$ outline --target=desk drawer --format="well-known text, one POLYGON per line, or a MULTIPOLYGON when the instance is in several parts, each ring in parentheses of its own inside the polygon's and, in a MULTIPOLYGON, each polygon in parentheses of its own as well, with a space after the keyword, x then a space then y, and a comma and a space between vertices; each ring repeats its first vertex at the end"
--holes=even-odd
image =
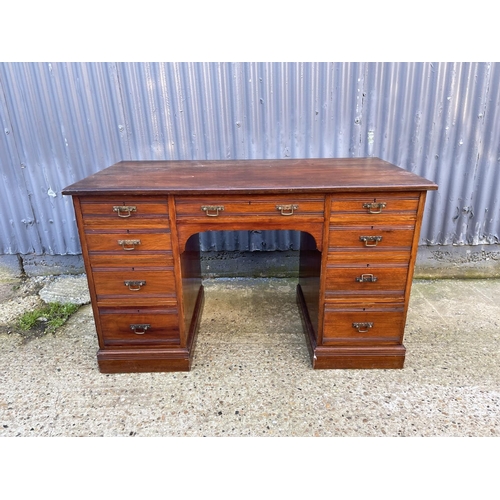
POLYGON ((181 221, 185 219, 190 221, 203 222, 211 222, 214 218, 225 219, 251 217, 257 217, 278 219, 283 218, 309 218, 313 220, 324 220, 324 197, 313 197, 302 195, 275 195, 246 198, 242 197, 225 196, 211 197, 176 197, 176 209, 177 219, 181 221))
POLYGON ((134 254, 146 252, 163 251, 172 251, 171 237, 170 231, 145 233, 137 231, 123 231, 110 233, 106 233, 89 230, 85 234, 88 250, 90 252, 107 252, 111 251, 120 254, 134 254))
POLYGON ((127 299, 138 300, 145 299, 152 300, 155 298, 175 298, 175 282, 173 270, 147 270, 139 268, 132 268, 128 269, 122 269, 114 271, 94 270, 93 275, 95 290, 98 302, 108 299, 127 299))
POLYGON ((152 308, 144 307, 142 308, 100 308, 99 318, 102 334, 102 341, 105 346, 138 346, 145 347, 150 346, 179 344, 180 340, 178 324, 178 313, 176 308, 152 308))
POLYGON ((376 264, 386 264, 390 265, 399 264, 409 264, 411 256, 410 249, 401 248, 392 250, 372 249, 353 250, 349 249, 334 249, 328 253, 328 263, 348 266, 355 265, 362 265, 367 267, 367 273, 371 265, 376 264))
POLYGON ((388 224, 413 225, 416 219, 417 210, 420 196, 419 193, 366 193, 357 195, 355 194, 346 193, 332 196, 330 221, 336 224, 343 225, 355 225, 388 224))
POLYGON ((148 267, 152 268, 165 267, 173 267, 174 263, 172 252, 153 253, 141 252, 143 253, 107 252, 91 252, 89 256, 90 265, 94 271, 104 268, 131 268, 148 267))
POLYGON ((404 307, 400 305, 382 307, 378 306, 352 307, 340 309, 325 305, 323 341, 323 345, 366 345, 397 344, 402 342, 405 323, 404 307))
POLYGON ((361 251, 370 251, 378 249, 387 250, 385 249, 403 248, 409 250, 412 245, 414 233, 414 226, 405 226, 400 228, 381 226, 363 226, 355 227, 331 226, 329 234, 329 249, 350 248, 361 251))
POLYGON ((393 267, 381 265, 371 265, 361 264, 356 266, 350 267, 337 266, 328 264, 326 270, 326 278, 325 299, 338 298, 344 300, 353 300, 354 297, 362 298, 366 296, 379 297, 384 300, 397 298, 402 301, 404 296, 408 274, 408 266, 393 267))
POLYGON ((91 229, 141 229, 168 227, 168 208, 167 199, 164 197, 154 198, 156 197, 133 197, 127 198, 117 197, 107 198, 103 199, 99 197, 87 197, 81 199, 80 203, 84 226, 91 229))
POLYGON ((110 197, 88 196, 80 199, 81 211, 84 218, 99 216, 109 216, 117 219, 124 218, 135 218, 157 216, 168 217, 168 206, 166 197, 110 197))

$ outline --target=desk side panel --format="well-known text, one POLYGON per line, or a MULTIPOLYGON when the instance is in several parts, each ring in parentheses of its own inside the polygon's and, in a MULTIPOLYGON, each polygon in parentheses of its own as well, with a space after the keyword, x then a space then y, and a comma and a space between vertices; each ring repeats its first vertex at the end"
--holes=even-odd
POLYGON ((319 320, 320 285, 321 263, 321 251, 317 248, 315 239, 309 233, 301 232, 301 241, 299 263, 299 283, 312 327, 314 331, 314 336, 317 340, 319 320))

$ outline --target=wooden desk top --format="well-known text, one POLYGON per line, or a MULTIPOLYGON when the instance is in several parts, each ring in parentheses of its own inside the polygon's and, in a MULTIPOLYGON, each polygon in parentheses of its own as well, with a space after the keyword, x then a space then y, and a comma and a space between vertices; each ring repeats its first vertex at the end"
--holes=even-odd
POLYGON ((342 191, 380 191, 435 190, 438 186, 432 182, 378 158, 314 158, 316 159, 238 160, 221 160, 199 161, 194 160, 170 161, 122 161, 73 184, 61 191, 63 195, 138 194, 148 195, 183 194, 235 194, 242 193, 255 194, 331 192, 342 191))

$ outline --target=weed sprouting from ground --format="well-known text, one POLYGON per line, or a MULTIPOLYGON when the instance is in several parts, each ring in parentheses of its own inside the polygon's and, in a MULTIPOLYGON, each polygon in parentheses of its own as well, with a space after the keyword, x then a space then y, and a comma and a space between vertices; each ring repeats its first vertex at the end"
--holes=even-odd
POLYGON ((45 333, 52 333, 66 322, 69 317, 78 310, 80 306, 75 304, 70 304, 50 303, 43 307, 25 313, 18 319, 18 325, 21 330, 27 331, 44 325, 44 329, 45 333))

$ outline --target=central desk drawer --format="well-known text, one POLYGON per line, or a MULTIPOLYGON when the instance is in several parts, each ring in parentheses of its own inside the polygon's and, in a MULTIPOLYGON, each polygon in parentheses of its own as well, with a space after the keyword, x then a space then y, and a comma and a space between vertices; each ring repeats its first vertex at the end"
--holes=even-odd
POLYGON ((275 219, 284 218, 307 218, 313 221, 322 221, 324 217, 324 197, 312 197, 305 195, 284 195, 249 197, 226 196, 200 197, 176 197, 176 216, 179 221, 186 220, 200 222, 211 222, 214 218, 223 219, 254 217, 271 218, 275 219))

